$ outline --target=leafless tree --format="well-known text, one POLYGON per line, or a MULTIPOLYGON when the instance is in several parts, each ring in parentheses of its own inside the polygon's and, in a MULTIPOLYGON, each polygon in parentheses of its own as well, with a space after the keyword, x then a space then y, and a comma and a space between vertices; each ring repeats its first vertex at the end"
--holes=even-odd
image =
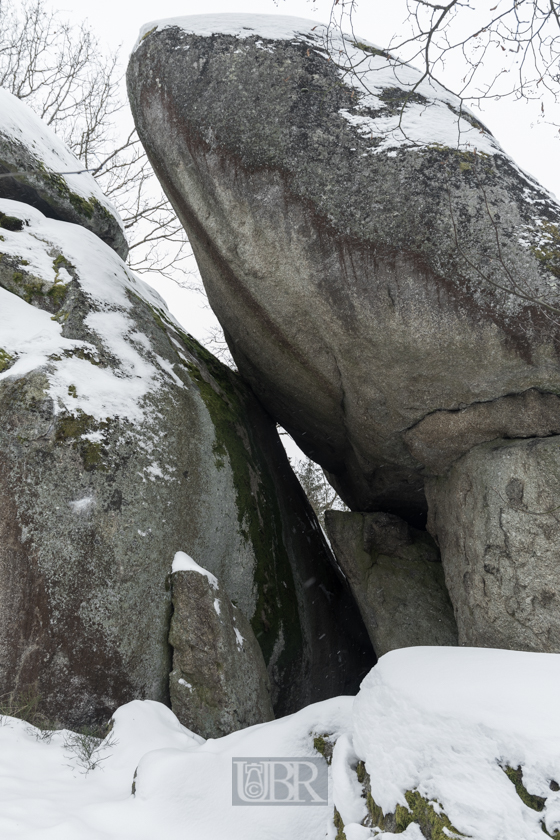
POLYGON ((328 481, 321 467, 309 459, 305 458, 300 461, 291 460, 292 467, 320 523, 324 528, 324 512, 329 509, 344 510, 349 510, 328 481))
POLYGON ((124 90, 124 79, 118 53, 107 53, 87 24, 73 25, 64 20, 59 13, 51 11, 44 0, 0 0, 0 85, 28 104, 61 138, 93 174, 122 217, 130 246, 129 263, 138 272, 152 271, 163 274, 188 287, 197 286, 192 270, 191 253, 186 236, 157 181, 134 129, 124 90))
MULTIPOLYGON (((395 35, 387 46, 387 56, 397 64, 407 62, 420 67, 422 71, 411 94, 426 80, 433 80, 468 104, 481 104, 484 100, 510 97, 514 99, 539 100, 544 114, 543 93, 548 92, 551 102, 558 103, 560 94, 560 0, 495 0, 492 7, 463 0, 451 0, 447 3, 439 3, 428 0, 407 0, 403 34, 395 35), (449 68, 457 67, 457 82, 452 91, 449 87, 449 68)), ((333 0, 329 24, 331 36, 335 33, 345 41, 344 33, 349 31, 354 39, 354 22, 358 4, 357 0, 333 0)))

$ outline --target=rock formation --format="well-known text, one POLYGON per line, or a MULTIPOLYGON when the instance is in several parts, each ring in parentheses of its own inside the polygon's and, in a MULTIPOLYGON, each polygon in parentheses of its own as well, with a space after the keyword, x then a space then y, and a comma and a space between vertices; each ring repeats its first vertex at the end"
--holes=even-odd
POLYGON ((273 423, 243 383, 180 329, 157 294, 136 278, 109 247, 83 227, 46 218, 38 209, 14 201, 0 200, 0 607, 0 694, 35 686, 47 717, 72 726, 105 720, 118 705, 137 697, 169 702, 171 587, 171 563, 176 551, 186 551, 220 580, 231 599, 253 627, 269 670, 276 712, 290 712, 311 701, 353 690, 372 663, 373 655, 348 588, 336 569, 314 517, 291 470, 273 423))
POLYGON ((455 463, 447 475, 429 480, 427 487, 430 510, 429 529, 437 535, 441 548, 447 584, 456 612, 460 644, 464 645, 559 653, 560 649, 560 584, 558 578, 558 547, 560 543, 560 437, 542 439, 495 441, 477 446, 455 463))
POLYGON ((352 513, 331 510, 326 512, 325 521, 327 532, 337 559, 351 586, 375 650, 378 657, 397 648, 428 645, 457 645, 457 628, 446 585, 438 548, 426 532, 414 529, 394 515, 383 513, 352 513))
POLYGON ((555 435, 560 429, 560 377, 557 318, 548 318, 546 306, 555 306, 560 265, 560 208, 551 195, 509 159, 485 127, 448 92, 420 78, 419 70, 392 62, 390 54, 362 41, 326 42, 326 28, 304 20, 266 16, 218 15, 173 19, 146 26, 128 65, 128 86, 136 124, 155 171, 188 232, 212 306, 222 324, 239 370, 266 408, 329 473, 333 484, 352 510, 393 512, 416 526, 426 520, 425 479, 476 444, 493 437, 555 435))
POLYGON ((249 623, 241 611, 233 605, 215 577, 199 567, 185 554, 179 552, 174 561, 172 583, 173 612, 169 640, 173 648, 173 669, 170 676, 171 707, 183 724, 204 738, 216 737, 274 718, 270 696, 270 684, 262 653, 249 623))
POLYGON ((22 202, 38 209, 47 217, 78 224, 92 231, 111 247, 125 260, 128 252, 122 221, 91 175, 84 171, 84 165, 37 115, 21 101, 7 91, 0 89, 0 197, 22 202))

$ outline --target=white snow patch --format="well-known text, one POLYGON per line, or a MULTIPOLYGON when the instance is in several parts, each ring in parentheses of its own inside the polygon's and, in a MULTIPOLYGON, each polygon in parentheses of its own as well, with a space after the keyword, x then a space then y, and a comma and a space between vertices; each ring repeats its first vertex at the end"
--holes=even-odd
POLYGON ((12 717, 0 730, 0 837, 5 840, 153 840, 166 837, 193 840, 324 840, 326 828, 332 816, 332 807, 237 807, 232 805, 232 758, 260 756, 318 757, 313 747, 313 734, 348 732, 353 698, 341 697, 315 704, 293 715, 206 741, 180 724, 169 708, 152 701, 134 701, 116 710, 112 734, 99 746, 102 765, 86 774, 65 746, 65 731, 55 734, 50 743, 38 740, 39 731, 12 717), (134 778, 135 794, 130 793, 134 778))
POLYGON ((86 512, 95 506, 95 501, 92 496, 88 496, 81 499, 68 502, 74 513, 82 513, 86 512))
POLYGON ((174 557, 172 565, 172 573, 179 571, 193 571, 203 575, 207 578, 211 586, 215 589, 219 588, 218 580, 214 575, 200 566, 188 555, 185 552, 177 551, 174 557))
POLYGON ((217 598, 215 599, 214 600, 213 605, 214 609, 218 616, 221 614, 220 600, 217 598))
POLYGON ((178 683, 179 684, 182 686, 192 690, 192 685, 182 678, 179 678, 178 683))
POLYGON ((243 648, 243 643, 245 639, 241 634, 237 627, 234 627, 234 631, 238 648, 243 648))
MULTIPOLYGON (((292 16, 236 13, 212 14, 181 16, 152 21, 142 26, 133 53, 147 34, 155 29, 160 30, 177 27, 205 38, 217 33, 232 35, 238 38, 245 38, 257 35, 268 40, 276 40, 309 39, 309 44, 314 42, 308 34, 311 29, 323 30, 324 26, 314 21, 292 16)), ((262 49, 271 48, 259 41, 257 46, 262 49)))

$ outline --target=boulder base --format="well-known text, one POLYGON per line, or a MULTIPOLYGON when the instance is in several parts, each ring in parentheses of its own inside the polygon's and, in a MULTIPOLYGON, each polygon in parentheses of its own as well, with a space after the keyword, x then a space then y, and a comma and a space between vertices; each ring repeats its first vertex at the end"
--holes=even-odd
POLYGON ((560 588, 558 547, 560 543, 560 436, 541 439, 493 441, 476 447, 454 464, 446 476, 431 479, 426 485, 430 507, 429 528, 439 541, 449 592, 455 608, 461 645, 560 653, 560 588))
POLYGON ((437 547, 427 533, 414 529, 394 515, 379 513, 362 514, 328 510, 325 516, 326 529, 338 561, 350 584, 378 657, 397 648, 430 645, 457 645, 457 629, 437 547))

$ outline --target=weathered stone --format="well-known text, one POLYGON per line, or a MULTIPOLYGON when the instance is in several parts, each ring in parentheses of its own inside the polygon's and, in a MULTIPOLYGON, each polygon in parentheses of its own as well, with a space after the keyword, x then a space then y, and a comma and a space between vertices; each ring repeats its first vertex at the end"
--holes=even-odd
POLYGON ((429 415, 418 424, 404 433, 403 437, 412 455, 426 466, 426 473, 444 474, 452 463, 480 443, 503 438, 545 437, 560 434, 560 398, 552 394, 547 394, 531 389, 521 394, 508 396, 486 403, 477 403, 457 411, 439 411, 429 415))
POLYGON ((67 148, 50 128, 26 105, 6 90, 0 90, 0 198, 18 201, 37 208, 47 217, 78 224, 92 231, 125 259, 129 251, 122 222, 115 209, 103 194, 93 177, 84 171, 84 164, 67 148))
MULTIPOLYGON (((334 41, 327 56, 324 27, 308 21, 275 17, 226 15, 177 19, 146 28, 129 62, 128 83, 135 123, 158 177, 188 232, 211 303, 222 324, 240 372, 272 415, 289 430, 303 450, 326 469, 345 502, 354 510, 386 510, 418 524, 427 513, 422 476, 478 437, 469 432, 457 443, 453 424, 438 430, 443 455, 412 443, 406 432, 437 412, 452 412, 536 389, 535 396, 560 393, 557 321, 541 305, 557 305, 560 268, 560 208, 551 195, 515 166, 480 122, 447 93, 441 95, 426 82, 411 94, 421 72, 399 65, 397 72, 382 50, 348 40, 345 45, 359 74, 344 71, 345 54, 334 41)), ((522 423, 522 434, 539 435, 543 428, 538 411, 537 425, 522 423)))
POLYGON ((269 670, 277 713, 288 713, 310 702, 353 690, 375 660, 348 587, 342 580, 285 454, 273 422, 239 378, 181 330, 155 292, 132 275, 116 254, 88 230, 49 219, 26 205, 0 199, 0 212, 23 223, 2 233, 0 273, 0 694, 37 684, 44 714, 71 726, 105 720, 117 706, 137 697, 169 702, 171 592, 169 576, 175 552, 184 550, 217 576, 253 628, 269 670))
POLYGON ((326 529, 336 557, 351 586, 376 653, 377 657, 397 648, 426 645, 457 645, 457 628, 445 582, 443 569, 437 547, 427 533, 410 527, 406 522, 393 515, 384 513, 354 513, 330 510, 325 515, 326 529))
POLYGON ((269 680, 263 656, 250 625, 241 611, 236 608, 214 578, 210 579, 199 571, 175 571, 172 577, 173 614, 169 639, 173 649, 173 670, 170 676, 171 707, 183 725, 205 738, 219 737, 242 728, 273 719, 269 680))
POLYGON ((560 471, 560 436, 543 439, 494 441, 477 446, 453 465, 448 474, 427 481, 427 493, 430 506, 429 529, 436 535, 441 549, 447 584, 455 609, 461 645, 560 653, 560 588, 558 570, 560 471))

